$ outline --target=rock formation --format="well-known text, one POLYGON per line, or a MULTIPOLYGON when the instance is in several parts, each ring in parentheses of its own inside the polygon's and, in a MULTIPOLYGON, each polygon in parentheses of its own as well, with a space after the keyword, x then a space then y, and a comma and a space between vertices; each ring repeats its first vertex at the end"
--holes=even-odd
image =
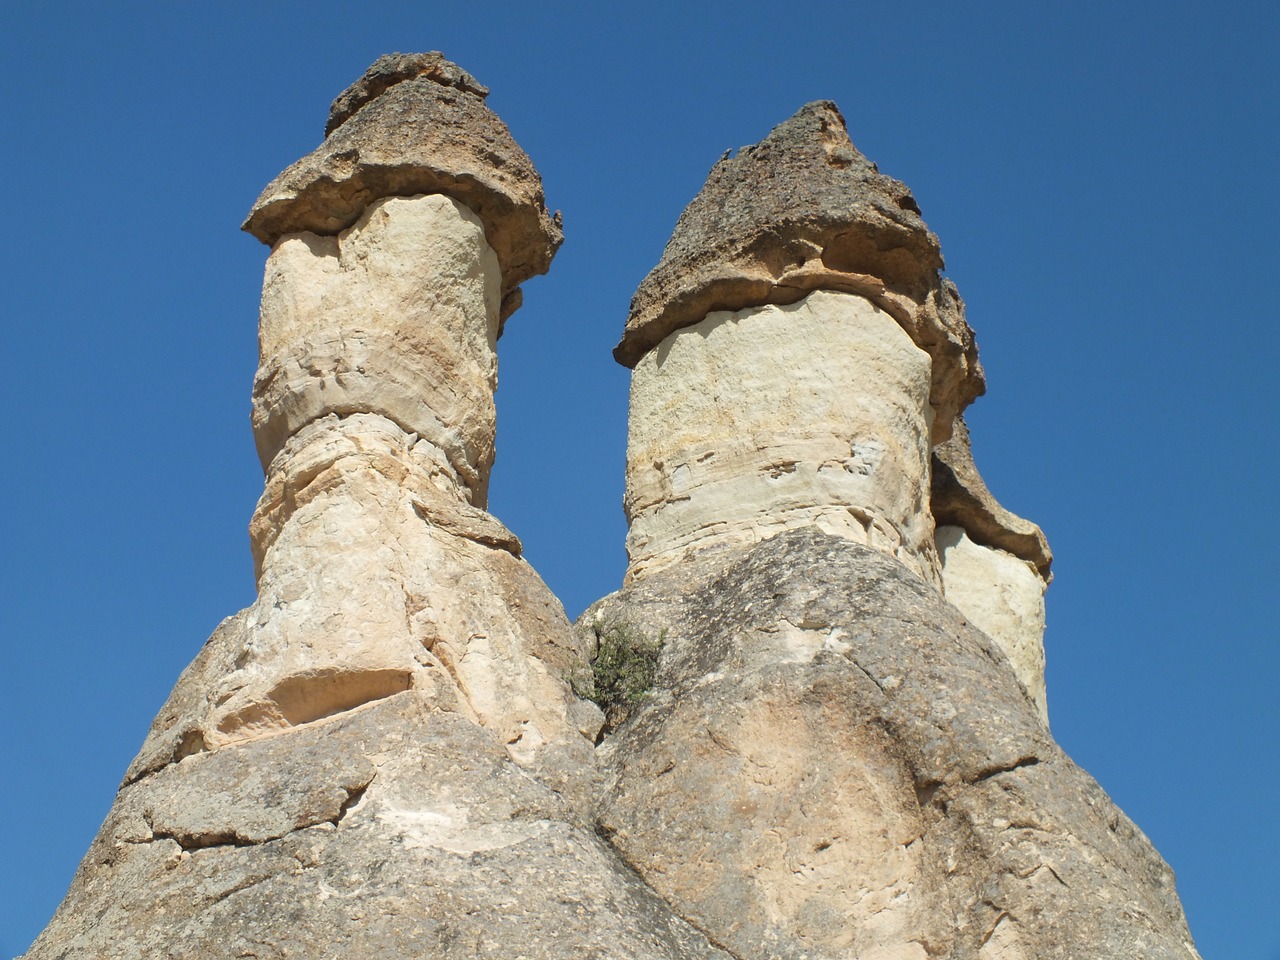
POLYGON ((783 530, 810 525, 885 552, 943 590, 949 599, 1001 645, 1044 718, 1043 596, 1052 557, 1039 528, 999 507, 973 466, 961 410, 985 389, 973 334, 955 285, 941 277, 941 249, 905 185, 882 174, 853 147, 834 103, 809 103, 761 142, 715 164, 702 191, 682 214, 661 260, 637 290, 616 358, 633 368, 625 503, 631 580, 707 550, 753 542, 783 530))
POLYGON ((383 58, 335 103, 325 143, 267 186, 245 227, 272 246, 264 284, 252 420, 267 482, 250 527, 259 583, 256 603, 222 623, 181 678, 157 719, 58 912, 27 957, 589 957, 686 958, 722 956, 639 881, 597 836, 589 809, 600 710, 575 696, 565 678, 582 659, 582 646, 556 600, 521 556, 518 540, 483 508, 494 439, 495 341, 521 281, 546 269, 561 238, 529 160, 483 103, 485 88, 438 55, 383 58))
POLYGON ((809 104, 760 143, 718 163, 635 298, 617 358, 633 369, 626 497, 630 565, 622 589, 592 606, 576 630, 485 503, 494 446, 495 343, 526 279, 546 270, 561 238, 531 163, 483 101, 488 90, 439 54, 385 56, 333 103, 324 143, 266 187, 244 227, 268 244, 252 422, 267 481, 250 525, 259 597, 215 631, 162 708, 60 910, 27 955, 32 960, 79 957, 786 958, 875 960, 1196 957, 1166 866, 1137 829, 1050 738, 1045 715, 1042 631, 1051 556, 1041 531, 998 505, 975 468, 961 412, 984 388, 972 331, 912 196, 853 149, 834 104, 809 104), (606 696, 605 647, 624 694, 606 696))
POLYGON ((1053 742, 1044 723, 1043 598, 1051 557, 1040 529, 1000 508, 975 471, 961 411, 984 388, 972 335, 957 290, 941 276, 940 250, 905 186, 884 176, 853 147, 833 103, 809 104, 756 145, 721 160, 679 221, 660 263, 640 285, 616 357, 633 368, 626 498, 630 565, 625 586, 583 615, 599 637, 614 624, 665 641, 655 687, 599 749, 607 774, 598 816, 614 847, 677 912, 738 958, 893 958, 1195 957, 1168 869, 1138 830, 1053 742))

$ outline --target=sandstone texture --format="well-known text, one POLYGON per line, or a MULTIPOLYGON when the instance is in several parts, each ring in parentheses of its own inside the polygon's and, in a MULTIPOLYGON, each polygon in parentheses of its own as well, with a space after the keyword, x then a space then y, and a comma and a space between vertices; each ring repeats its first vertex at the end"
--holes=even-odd
MULTIPOLYGON (((31 958, 385 957, 460 958, 724 958, 621 864, 569 800, 512 763, 502 740, 427 691, 410 689, 290 732, 188 757, 124 787, 50 926, 26 955, 31 958)), ((210 642, 226 648, 237 630, 234 626, 210 642)))
POLYGON ((677 329, 699 323, 711 312, 797 301, 816 288, 861 294, 891 315, 933 360, 930 398, 936 440, 946 440, 954 416, 985 389, 973 338, 956 288, 940 276, 943 260, 936 236, 929 231, 908 188, 883 174, 852 145, 839 110, 830 101, 811 102, 759 142, 717 162, 703 188, 680 217, 660 261, 637 289, 616 358, 629 368, 677 329))
POLYGON ((598 753, 606 769, 597 814, 611 845, 676 912, 737 958, 924 960, 931 958, 1196 958, 1169 870, 1139 831, 1056 745, 1048 732, 1044 683, 1044 597, 1052 557, 1040 528, 1002 509, 980 479, 960 412, 983 388, 973 337, 954 287, 940 278, 941 256, 906 189, 853 151, 833 104, 809 104, 757 145, 721 161, 682 216, 661 261, 638 289, 617 358, 633 368, 626 497, 630 565, 624 587, 583 614, 579 629, 602 647, 626 637, 639 651, 662 644, 654 685, 647 696, 615 709, 598 753))
POLYGON ((657 685, 599 750, 608 770, 599 819, 611 843, 664 900, 739 960, 850 958, 1196 958, 1174 890, 1172 874, 1139 830, 1053 742, 1000 647, 902 564, 866 546, 809 527, 648 576, 593 606, 583 623, 627 623, 636 634, 665 637, 657 685))
POLYGON ((628 582, 691 557, 768 538, 782 530, 809 525, 873 547, 934 584, 979 627, 999 642, 1045 722, 1043 597, 1052 557, 1040 528, 1000 507, 975 467, 962 409, 983 387, 976 346, 954 286, 940 279, 941 253, 905 186, 883 175, 853 148, 834 104, 810 103, 761 142, 717 163, 702 191, 683 213, 661 261, 637 290, 618 356, 633 366, 627 464, 628 582), (694 312, 729 291, 734 302, 756 302, 693 319, 694 312), (788 265, 785 283, 776 276, 779 264, 788 265), (858 271, 830 269, 857 261, 858 271))
POLYGON ((373 202, 354 225, 333 238, 298 232, 278 241, 266 265, 260 327, 260 364, 253 391, 253 427, 264 469, 298 430, 325 416, 369 412, 379 414, 439 448, 477 506, 484 506, 488 474, 494 458, 496 363, 500 278, 496 258, 474 213, 448 196, 387 197, 373 202))
POLYGON ((929 512, 930 359, 890 316, 865 297, 820 289, 794 303, 709 313, 700 323, 678 329, 638 361, 632 375, 625 505, 630 526, 627 540, 631 578, 670 565, 688 554, 764 538, 785 529, 812 524, 881 549, 929 580, 939 576, 929 512))

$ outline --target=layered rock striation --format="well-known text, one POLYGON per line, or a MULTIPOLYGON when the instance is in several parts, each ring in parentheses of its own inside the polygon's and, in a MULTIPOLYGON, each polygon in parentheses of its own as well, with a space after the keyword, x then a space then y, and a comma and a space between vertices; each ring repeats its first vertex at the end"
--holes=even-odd
POLYGON ((889 554, 941 589, 1004 649, 1044 718, 1043 596, 1052 557, 1039 528, 999 507, 974 467, 962 409, 985 389, 974 336, 955 285, 943 277, 941 249, 906 185, 884 175, 854 147, 834 103, 809 103, 760 142, 721 159, 681 217, 659 263, 640 284, 615 357, 633 368, 625 500, 630 581, 705 552, 755 542, 784 530, 811 525, 889 554))
POLYGON ((601 744, 606 775, 598 817, 613 846, 673 908, 737 958, 920 960, 936 958, 1196 957, 1168 869, 1139 831, 1054 743, 1046 726, 1043 672, 1044 593, 1052 558, 1040 529, 999 507, 975 469, 962 410, 983 388, 974 339, 956 289, 941 276, 940 250, 905 186, 882 175, 852 147, 834 104, 810 103, 761 142, 719 162, 681 218, 661 260, 636 293, 617 359, 633 368, 626 496, 629 564, 625 586, 584 613, 582 626, 600 639, 623 636, 663 643, 654 688, 601 744))

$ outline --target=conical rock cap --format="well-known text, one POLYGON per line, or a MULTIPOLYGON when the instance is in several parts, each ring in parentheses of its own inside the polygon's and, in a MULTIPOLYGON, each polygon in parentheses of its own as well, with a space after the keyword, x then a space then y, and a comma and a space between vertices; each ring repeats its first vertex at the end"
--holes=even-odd
POLYGON ((316 150, 289 166, 266 187, 254 205, 242 228, 272 246, 285 234, 304 231, 333 236, 353 224, 367 206, 381 197, 444 194, 464 204, 481 218, 489 244, 497 255, 503 276, 504 318, 518 304, 511 296, 524 280, 546 272, 563 238, 559 217, 547 212, 540 177, 501 119, 484 104, 488 89, 437 52, 421 54, 389 54, 378 59, 361 78, 333 102, 325 140, 316 150))
POLYGON ((943 259, 937 237, 928 229, 907 186, 883 174, 850 141, 842 115, 832 101, 817 101, 806 105, 759 143, 722 158, 712 169, 704 186, 682 214, 659 262, 635 292, 623 338, 614 351, 617 361, 629 367, 675 330, 700 322, 709 312, 796 301, 818 288, 860 293, 890 313, 934 360, 932 397, 941 440, 946 438, 954 415, 985 389, 973 337, 954 286, 942 278, 943 259))

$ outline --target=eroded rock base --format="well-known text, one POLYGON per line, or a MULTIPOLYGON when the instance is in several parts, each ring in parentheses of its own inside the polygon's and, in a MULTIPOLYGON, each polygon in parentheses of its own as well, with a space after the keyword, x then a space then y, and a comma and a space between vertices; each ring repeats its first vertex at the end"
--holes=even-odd
MULTIPOLYGON (((422 691, 411 689, 284 735, 188 757, 124 787, 54 919, 26 956, 30 959, 121 957, 205 960, 210 957, 301 958, 475 958, 549 960, 610 957, 650 960, 728 959, 649 891, 597 836, 583 810, 540 781, 517 769, 500 737, 422 691)), ((233 621, 209 641, 215 647, 233 645, 240 630, 233 621)))

